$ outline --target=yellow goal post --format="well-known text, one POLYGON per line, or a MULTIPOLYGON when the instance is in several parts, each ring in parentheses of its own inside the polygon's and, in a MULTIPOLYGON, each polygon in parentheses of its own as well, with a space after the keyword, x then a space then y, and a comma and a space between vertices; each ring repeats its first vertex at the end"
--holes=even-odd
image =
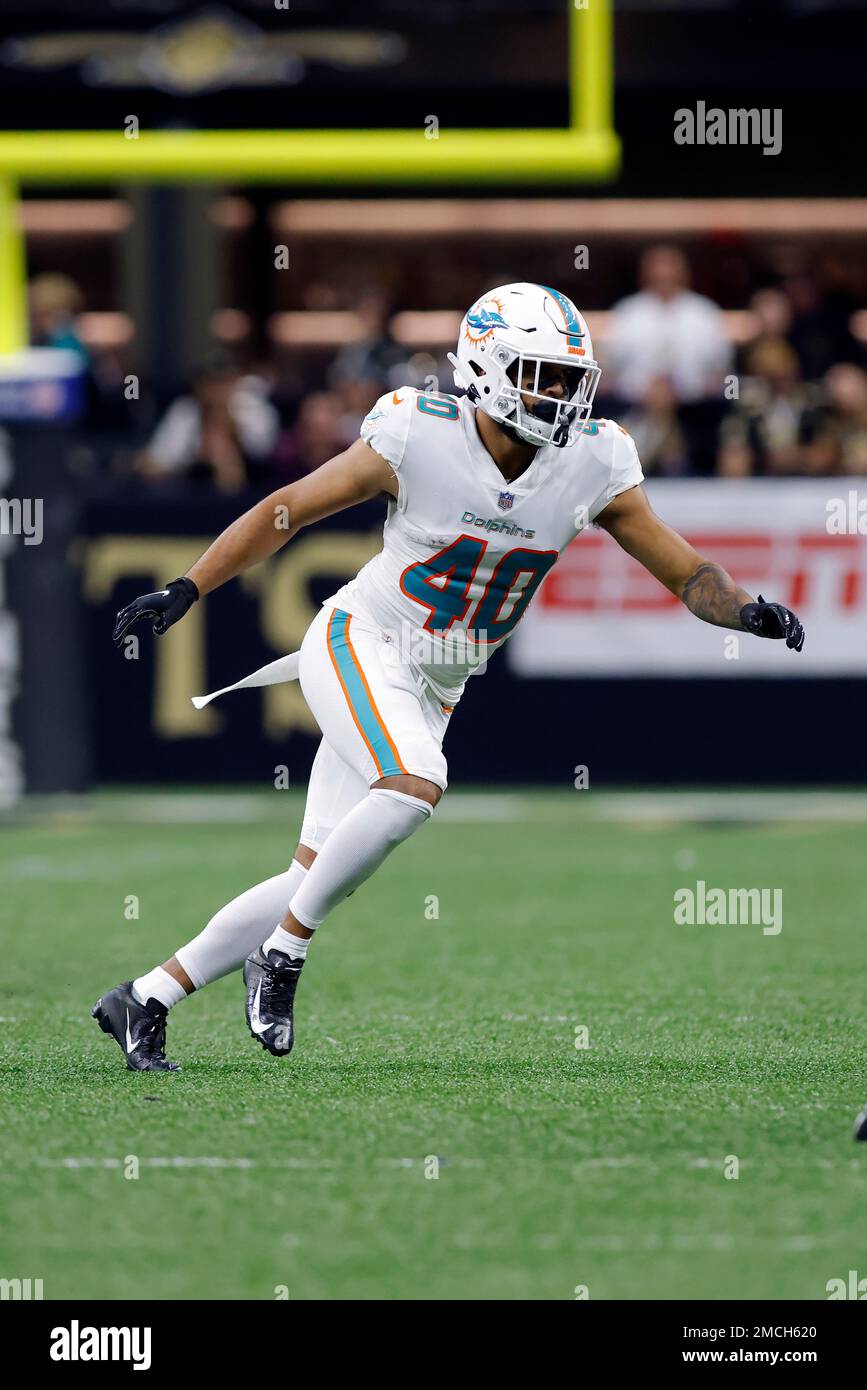
POLYGON ((562 129, 441 129, 436 139, 425 139, 423 129, 319 130, 139 131, 134 139, 122 131, 0 132, 0 352, 18 351, 27 342, 26 263, 18 210, 18 190, 20 183, 191 182, 243 183, 288 181, 306 185, 337 184, 371 186, 458 184, 562 184, 609 180, 620 170, 620 143, 613 127, 613 0, 568 0, 570 125, 562 129))

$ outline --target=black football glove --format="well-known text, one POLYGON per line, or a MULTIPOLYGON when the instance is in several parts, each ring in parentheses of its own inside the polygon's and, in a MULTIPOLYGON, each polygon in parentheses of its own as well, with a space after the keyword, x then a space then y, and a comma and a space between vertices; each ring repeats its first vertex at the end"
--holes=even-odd
POLYGON ((117 614, 113 637, 114 644, 120 646, 125 636, 138 621, 154 619, 152 630, 155 635, 162 635, 182 617, 199 597, 198 588, 192 580, 185 576, 172 581, 162 590, 140 596, 117 614))
POLYGON ((781 604, 765 602, 760 594, 757 602, 744 605, 740 611, 741 624, 745 630, 761 637, 776 639, 785 639, 787 647, 799 652, 803 649, 805 637, 804 629, 796 614, 781 604))

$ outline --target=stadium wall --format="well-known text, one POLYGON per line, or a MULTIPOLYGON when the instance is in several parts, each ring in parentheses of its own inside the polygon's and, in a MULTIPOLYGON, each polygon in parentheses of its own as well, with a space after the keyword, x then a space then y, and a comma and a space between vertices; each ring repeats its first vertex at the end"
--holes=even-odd
MULTIPOLYGON (((570 547, 510 643, 470 683, 446 746, 455 782, 571 783, 578 766, 587 766, 591 786, 652 783, 771 783, 792 779, 792 747, 798 747, 797 780, 803 783, 855 783, 867 779, 867 747, 851 717, 867 696, 867 537, 857 532, 857 480, 819 481, 669 482, 648 484, 656 509, 751 588, 789 604, 801 613, 809 635, 803 654, 698 623, 595 528, 570 547), (831 529, 833 499, 849 503, 849 531, 831 529)), ((20 620, 24 693, 15 715, 30 791, 79 789, 91 782, 272 782, 286 766, 291 784, 302 785, 315 749, 317 730, 296 682, 232 695, 201 712, 189 697, 231 682, 298 645, 320 602, 379 548, 383 509, 375 503, 307 530, 270 561, 195 607, 182 624, 157 642, 146 632, 122 653, 109 640, 115 613, 126 601, 184 570, 238 511, 238 500, 136 491, 54 503, 50 592, 29 582, 34 551, 21 546, 11 559, 14 603, 20 620)))

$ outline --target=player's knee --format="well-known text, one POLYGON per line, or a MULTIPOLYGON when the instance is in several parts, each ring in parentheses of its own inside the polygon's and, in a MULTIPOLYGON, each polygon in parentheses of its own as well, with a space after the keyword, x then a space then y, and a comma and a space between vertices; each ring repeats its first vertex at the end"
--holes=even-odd
POLYGON ((442 797, 443 791, 439 786, 431 781, 422 777, 410 774, 399 774, 386 777, 372 784, 373 789, 397 791, 427 802, 433 809, 442 797))
POLYGON ((303 868, 308 869, 311 867, 317 856, 317 851, 302 843, 299 843, 296 848, 293 857, 303 868))

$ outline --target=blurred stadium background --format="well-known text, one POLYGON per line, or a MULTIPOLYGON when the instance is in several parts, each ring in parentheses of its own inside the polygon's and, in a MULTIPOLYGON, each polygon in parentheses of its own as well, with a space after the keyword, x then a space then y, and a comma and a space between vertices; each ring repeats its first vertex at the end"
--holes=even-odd
POLYGON ((700 627, 599 533, 572 548, 506 652, 474 689, 448 737, 456 780, 569 783, 576 763, 592 764, 593 784, 861 781, 867 755, 837 712, 864 697, 865 536, 828 533, 827 507, 867 473, 867 199, 857 197, 847 132, 858 115, 857 7, 783 2, 760 14, 738 4, 621 3, 610 25, 608 6, 374 3, 364 9, 298 2, 288 11, 264 2, 201 10, 170 4, 4 6, 0 60, 5 96, 0 152, 4 347, 0 380, 5 495, 45 500, 42 544, 3 536, 3 793, 81 791, 106 782, 260 781, 279 760, 302 779, 313 748, 311 719, 295 687, 279 687, 196 714, 188 696, 221 685, 297 643, 320 598, 377 546, 378 506, 327 523, 209 605, 139 663, 122 661, 108 643, 112 614, 135 593, 183 569, 217 531, 256 497, 315 466, 347 442, 378 393, 408 383, 454 389, 446 359, 462 310, 485 287, 521 277, 559 284, 585 311, 605 370, 598 408, 634 433, 658 508, 744 581, 802 611, 810 636, 801 660, 749 642, 733 660, 720 633, 700 627), (783 150, 675 145, 671 117, 681 105, 750 106, 783 109, 783 150), (746 730, 772 704, 788 731, 822 729, 793 759, 786 737, 767 741, 758 760, 746 730), (248 128, 278 141, 257 152, 257 137, 192 147, 173 163, 153 142, 248 128), (535 158, 512 161, 515 130, 549 131, 535 158), (334 132, 320 156, 309 157, 309 129, 334 132), (67 148, 69 129, 94 132, 67 148), (574 145, 556 146, 572 119, 574 145))
POLYGON ((825 0, 705 0, 535 0, 187 5, 168 0, 5 4, 0 19, 0 785, 7 967, 0 1035, 8 1081, 5 1274, 50 1271, 60 1294, 137 1296, 133 1250, 159 1259, 158 1296, 268 1297, 300 1260, 291 1297, 566 1297, 589 1277, 595 1297, 815 1297, 863 1251, 863 1182, 838 1151, 861 1097, 866 746, 858 716, 867 691, 867 522, 858 523, 867 472, 867 205, 862 175, 863 5, 825 0), (199 713, 189 701, 296 647, 320 600, 378 547, 378 504, 320 524, 128 661, 109 642, 116 609, 183 570, 242 508, 343 448, 380 392, 407 384, 454 390, 445 357, 463 311, 486 287, 521 278, 558 285, 585 311, 604 370, 598 408, 634 433, 657 510, 752 589, 796 608, 808 629, 802 656, 696 624, 601 533, 586 534, 565 556, 509 646, 469 689, 446 743, 453 783, 425 846, 412 845, 323 939, 306 1001, 304 1055, 291 1071, 263 1063, 242 1033, 235 980, 180 1009, 171 1042, 191 1065, 146 1117, 83 1007, 104 986, 167 955, 228 897, 284 865, 317 735, 296 685, 246 692, 199 713), (700 874, 710 882, 786 885, 785 933, 680 937, 669 919, 672 889, 700 874), (782 151, 675 144, 674 111, 696 105, 782 110, 782 151), (285 1214, 275 1187, 261 1217, 258 1133, 305 1193, 285 1214), (408 1186, 428 1153, 451 1155, 451 1206, 408 1186), (171 1170, 154 1182, 111 1187, 123 1147, 171 1170), (445 886, 443 924, 422 935, 420 896, 445 886), (594 1024, 576 1104, 573 1023, 594 1024), (746 1154, 750 1183, 719 1183, 717 1156, 746 1154), (54 1010, 50 1053, 39 1028, 46 998, 54 1010), (143 894, 142 922, 129 919, 127 894, 143 894), (580 1216, 581 1258, 567 1243, 580 1216))

